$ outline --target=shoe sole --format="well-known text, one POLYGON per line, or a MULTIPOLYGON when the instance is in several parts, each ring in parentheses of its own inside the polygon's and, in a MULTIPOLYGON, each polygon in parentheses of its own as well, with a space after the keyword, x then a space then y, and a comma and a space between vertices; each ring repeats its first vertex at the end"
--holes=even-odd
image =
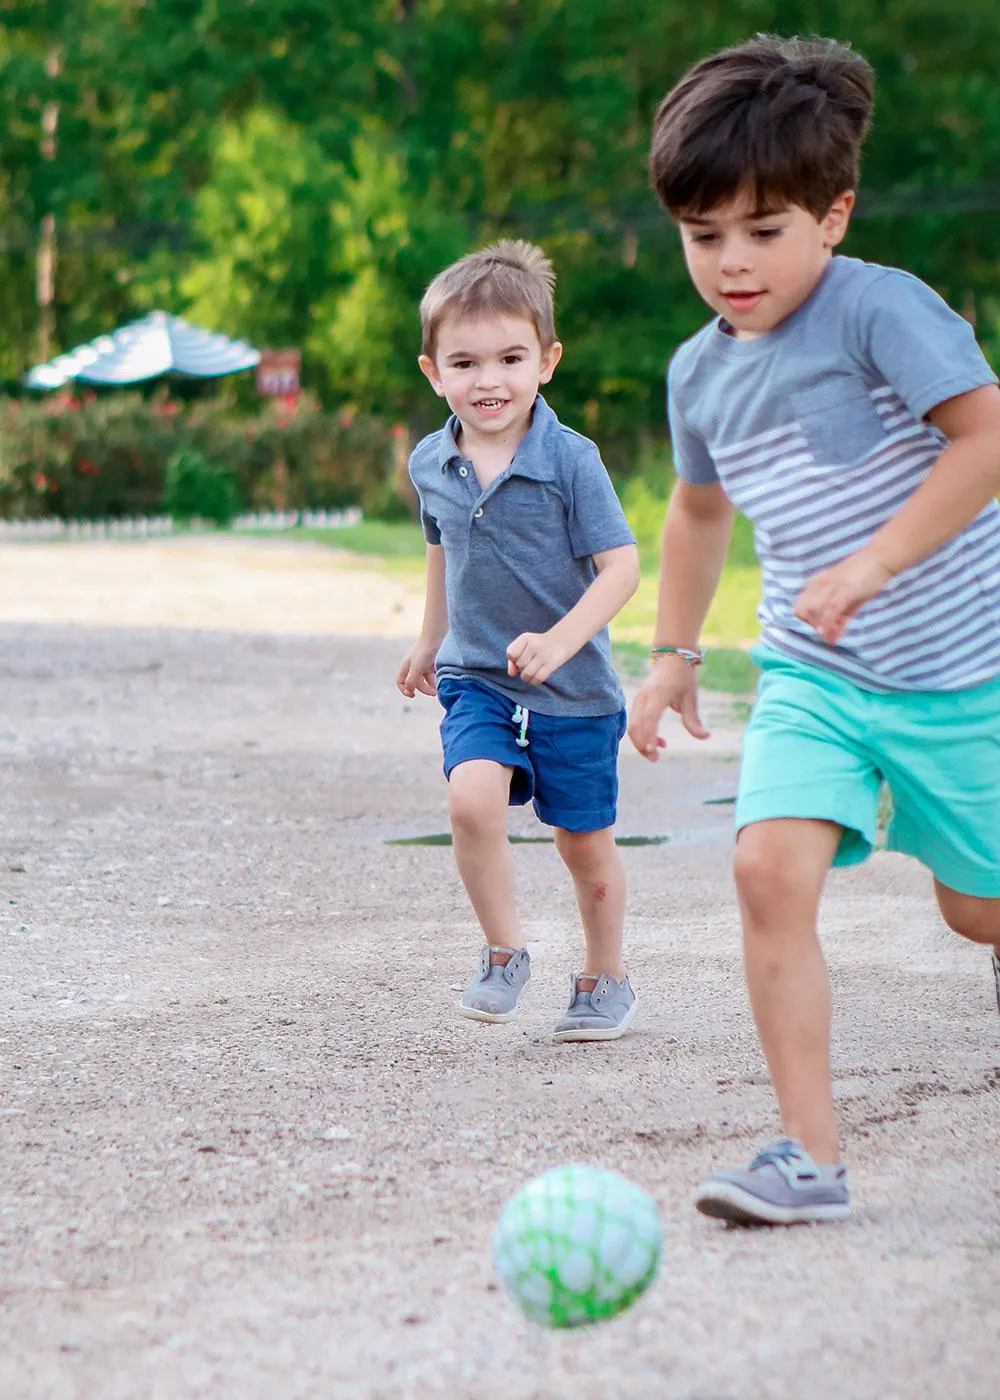
POLYGON ((618 1039, 624 1035, 636 1013, 638 1002, 634 1001, 617 1027, 602 1029, 573 1028, 562 1031, 556 1030, 553 1034, 553 1041, 557 1043, 596 1041, 606 1041, 618 1039))
POLYGON ((517 1007, 506 1013, 493 1013, 474 1008, 468 1007, 459 1002, 458 1007, 460 1015, 467 1019, 489 1023, 505 1023, 511 1021, 517 1015, 517 1007))
POLYGON ((849 1204, 835 1203, 793 1207, 783 1207, 756 1197, 734 1185, 715 1184, 709 1189, 696 1193, 694 1203, 699 1212, 709 1217, 739 1224, 788 1225, 846 1220, 850 1213, 849 1204))

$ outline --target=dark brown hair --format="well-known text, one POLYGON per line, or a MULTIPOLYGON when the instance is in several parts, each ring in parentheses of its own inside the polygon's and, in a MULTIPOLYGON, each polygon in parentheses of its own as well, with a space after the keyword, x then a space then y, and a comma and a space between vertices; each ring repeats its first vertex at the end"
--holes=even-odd
POLYGON ((870 65, 848 46, 831 39, 757 36, 745 44, 712 55, 691 68, 662 101, 654 122, 650 159, 650 179, 662 203, 674 215, 703 214, 746 189, 759 209, 786 203, 799 205, 821 219, 841 192, 857 187, 861 146, 869 128, 874 99, 875 77, 870 65))

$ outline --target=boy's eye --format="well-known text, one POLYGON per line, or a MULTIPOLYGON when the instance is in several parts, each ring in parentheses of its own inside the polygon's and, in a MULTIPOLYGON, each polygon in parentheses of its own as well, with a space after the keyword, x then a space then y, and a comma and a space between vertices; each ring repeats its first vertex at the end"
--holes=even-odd
POLYGON ((718 235, 714 233, 705 232, 691 235, 691 242, 701 246, 707 246, 717 241, 718 235))
POLYGON ((452 361, 452 368, 462 370, 470 368, 472 364, 471 360, 452 361))
POLYGON ((520 354, 512 354, 503 357, 503 363, 510 365, 517 364, 521 362, 523 358, 520 354))
POLYGON ((754 236, 760 240, 767 241, 775 238, 781 235, 784 230, 779 227, 765 227, 754 230, 754 236))

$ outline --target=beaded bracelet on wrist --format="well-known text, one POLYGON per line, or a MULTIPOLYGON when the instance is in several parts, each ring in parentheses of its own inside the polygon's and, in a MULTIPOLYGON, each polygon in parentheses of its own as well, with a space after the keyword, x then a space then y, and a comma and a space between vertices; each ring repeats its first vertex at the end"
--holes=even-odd
POLYGON ((675 655, 681 657, 687 666, 692 668, 702 664, 704 657, 704 651, 671 646, 659 646, 651 648, 651 657, 655 660, 661 656, 668 655, 675 655))

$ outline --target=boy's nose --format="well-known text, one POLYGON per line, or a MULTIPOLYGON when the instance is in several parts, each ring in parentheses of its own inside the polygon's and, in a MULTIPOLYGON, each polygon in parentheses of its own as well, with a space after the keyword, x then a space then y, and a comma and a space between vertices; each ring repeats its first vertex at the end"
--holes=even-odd
POLYGON ((720 269, 724 274, 732 276, 748 271, 753 267, 752 249, 744 239, 731 239, 724 243, 720 259, 720 269))

